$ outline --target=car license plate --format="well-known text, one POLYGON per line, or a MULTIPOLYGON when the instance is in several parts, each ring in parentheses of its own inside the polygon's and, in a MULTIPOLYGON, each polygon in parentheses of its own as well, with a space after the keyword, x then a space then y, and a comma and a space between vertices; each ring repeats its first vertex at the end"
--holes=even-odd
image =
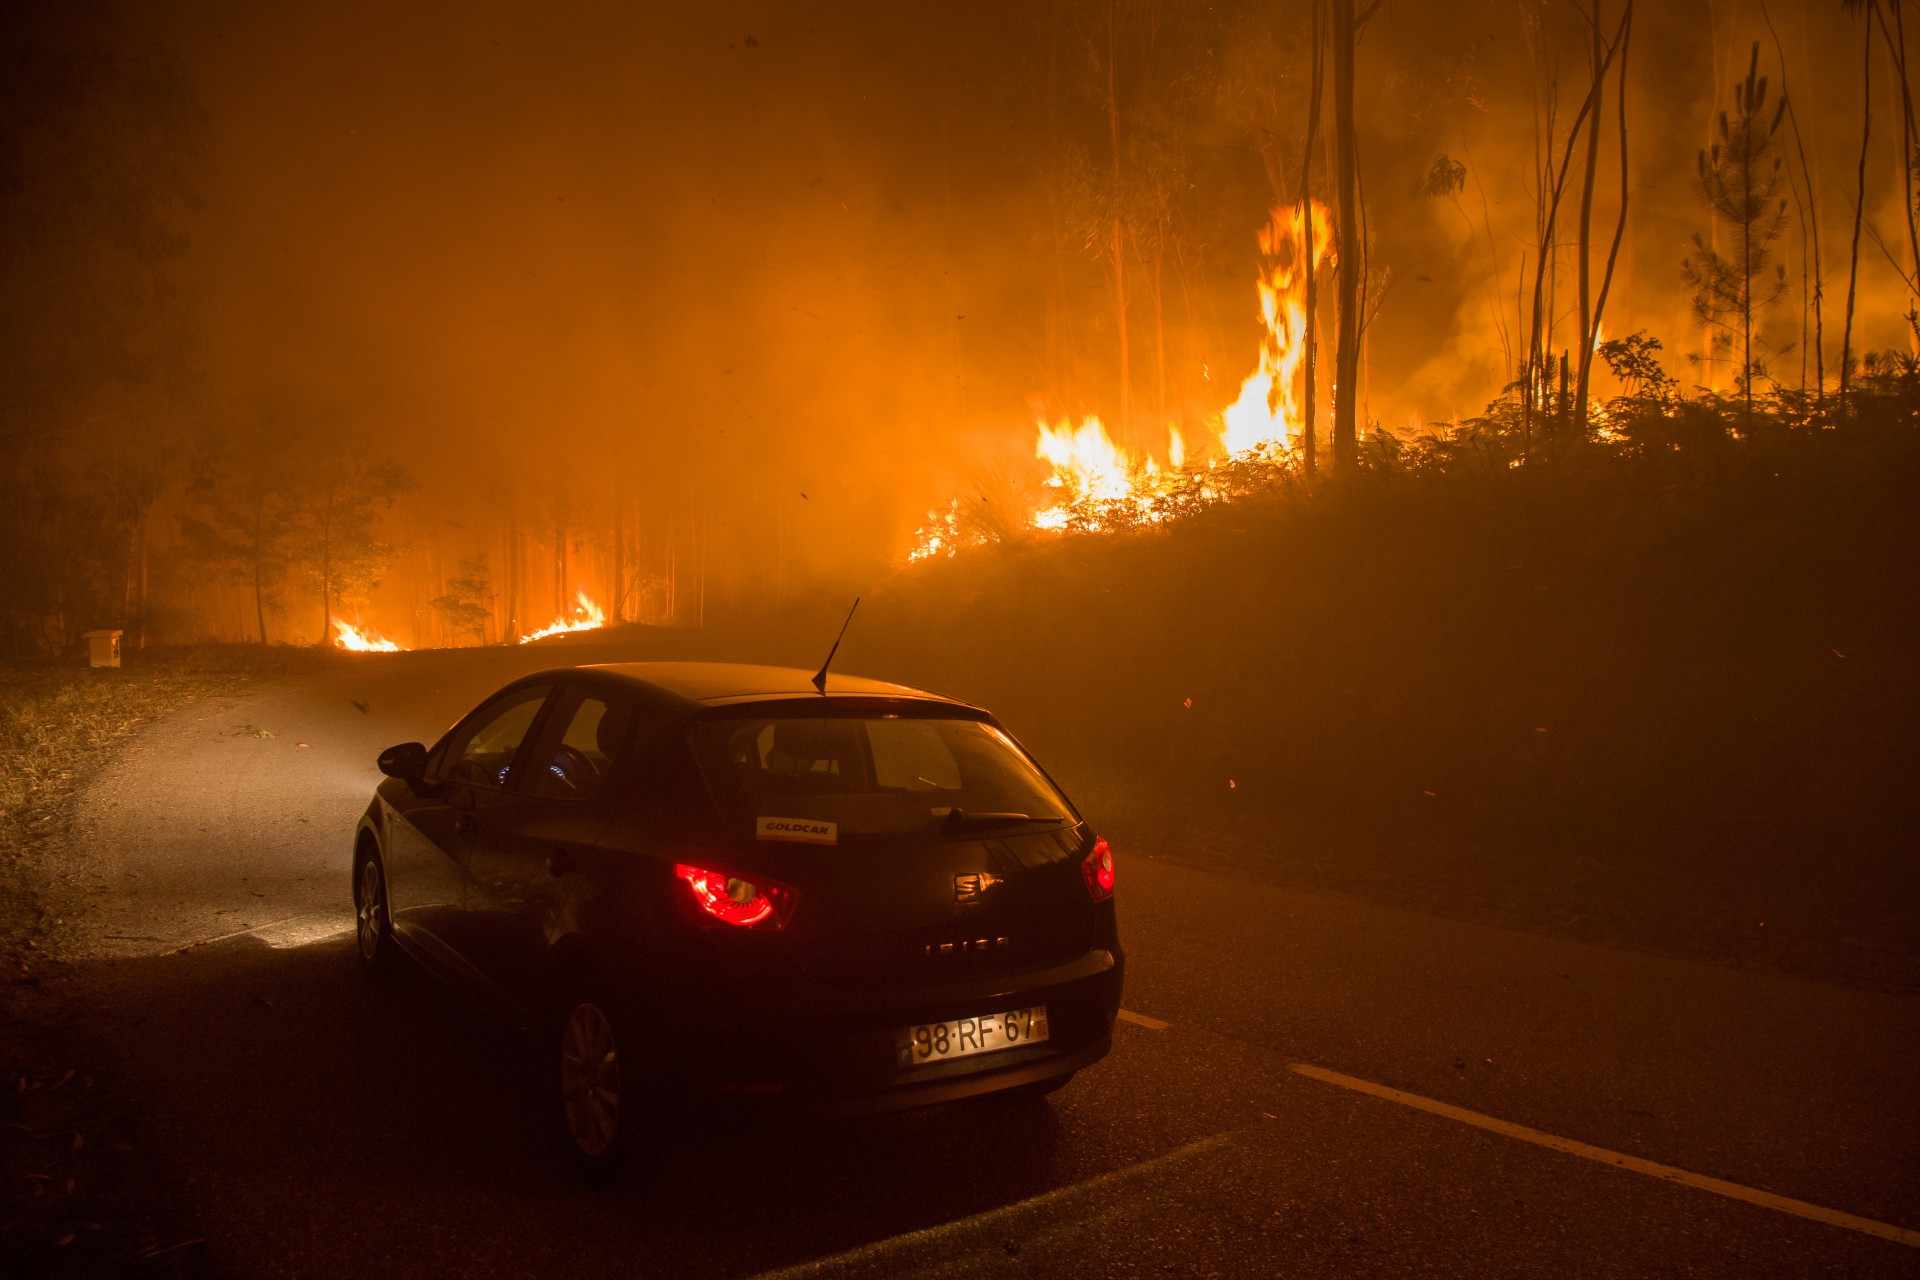
POLYGON ((902 1069, 968 1056, 996 1052, 1050 1039, 1046 1006, 1034 1007, 982 1014, 948 1021, 908 1026, 896 1032, 897 1063, 902 1069))

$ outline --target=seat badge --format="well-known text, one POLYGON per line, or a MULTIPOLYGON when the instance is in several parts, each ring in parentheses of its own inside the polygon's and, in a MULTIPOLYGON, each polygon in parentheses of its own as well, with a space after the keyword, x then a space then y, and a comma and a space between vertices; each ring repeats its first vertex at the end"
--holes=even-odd
POLYGON ((988 872, 957 875, 954 880, 954 891, 955 901, 959 903, 970 903, 982 900, 990 889, 1005 882, 1005 878, 988 872))

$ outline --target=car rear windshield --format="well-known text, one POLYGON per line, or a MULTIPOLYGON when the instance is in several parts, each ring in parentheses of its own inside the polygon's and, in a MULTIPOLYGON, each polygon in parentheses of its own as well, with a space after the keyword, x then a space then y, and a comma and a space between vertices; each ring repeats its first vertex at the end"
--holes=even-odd
POLYGON ((809 718, 751 717, 699 721, 689 731, 694 757, 725 822, 762 839, 832 844, 844 839, 1077 821, 1067 801, 1001 729, 975 720, 878 715, 809 718))

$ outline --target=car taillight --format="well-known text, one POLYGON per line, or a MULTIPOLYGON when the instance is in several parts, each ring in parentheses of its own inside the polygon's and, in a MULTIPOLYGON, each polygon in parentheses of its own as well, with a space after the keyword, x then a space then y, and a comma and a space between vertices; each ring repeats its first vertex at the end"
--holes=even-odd
POLYGON ((1082 861, 1082 870, 1088 891, 1094 902, 1105 901, 1113 897, 1115 882, 1115 867, 1113 855, 1106 839, 1100 838, 1082 861))
POLYGON ((744 928, 763 927, 777 929, 783 927, 792 910, 795 895, 787 887, 770 882, 755 883, 723 871, 676 863, 673 873, 689 890, 697 907, 707 916, 727 924, 744 928))

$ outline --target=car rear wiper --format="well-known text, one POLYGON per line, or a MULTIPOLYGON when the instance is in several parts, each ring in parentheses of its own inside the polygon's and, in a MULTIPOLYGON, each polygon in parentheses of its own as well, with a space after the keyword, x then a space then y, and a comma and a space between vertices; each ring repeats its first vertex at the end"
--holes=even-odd
POLYGON ((990 811, 967 811, 956 806, 946 809, 943 820, 949 827, 980 826, 1025 823, 1051 823, 1065 821, 1060 815, 1032 815, 1022 812, 990 811))

